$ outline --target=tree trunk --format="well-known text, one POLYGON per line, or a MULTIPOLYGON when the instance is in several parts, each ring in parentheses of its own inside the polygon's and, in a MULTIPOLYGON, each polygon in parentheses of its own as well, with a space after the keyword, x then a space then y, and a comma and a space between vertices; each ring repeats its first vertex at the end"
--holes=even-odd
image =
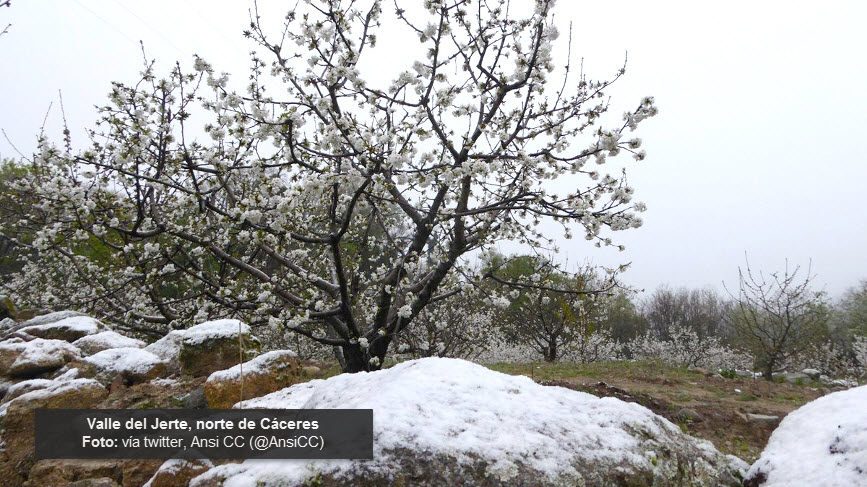
POLYGON ((343 371, 347 373, 353 373, 371 370, 371 365, 368 360, 366 360, 365 355, 358 343, 353 345, 344 345, 342 349, 344 360, 343 367, 343 371))
POLYGON ((773 381, 773 376, 774 366, 776 361, 773 359, 765 359, 762 370, 762 378, 768 381, 773 381))
POLYGON ((556 340, 549 340, 548 346, 545 352, 544 357, 545 362, 552 362, 556 361, 558 352, 557 348, 557 344, 556 340))

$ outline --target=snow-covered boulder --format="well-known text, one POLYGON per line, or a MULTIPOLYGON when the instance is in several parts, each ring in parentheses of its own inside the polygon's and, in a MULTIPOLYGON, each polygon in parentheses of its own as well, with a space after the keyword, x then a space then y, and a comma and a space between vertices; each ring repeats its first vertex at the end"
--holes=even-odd
POLYGON ((207 376, 216 371, 226 369, 239 363, 239 357, 247 360, 255 356, 260 348, 260 342, 251 334, 249 326, 233 319, 226 319, 206 322, 184 330, 174 330, 161 339, 148 346, 146 350, 170 362, 179 364, 181 373, 191 376, 207 376), (239 353, 239 347, 243 343, 243 353, 239 353))
POLYGON ((16 471, 4 473, 11 476, 1 479, 8 485, 23 485, 23 478, 33 459, 34 445, 34 424, 35 410, 43 408, 54 409, 88 409, 94 407, 108 395, 108 391, 93 379, 74 379, 69 381, 57 381, 45 388, 29 392, 17 397, 7 404, 3 425, 2 439, 6 444, 7 463, 16 467, 16 471))
POLYGON ((234 404, 240 401, 258 397, 287 387, 300 381, 303 376, 300 363, 295 353, 287 350, 268 352, 242 364, 236 365, 228 369, 215 372, 209 376, 204 385, 204 391, 208 406, 212 409, 219 409, 230 408, 234 404), (239 396, 243 390, 243 397, 239 396))
POLYGON ((55 370, 72 360, 80 358, 80 353, 78 349, 66 341, 60 340, 36 338, 30 341, 26 341, 16 338, 0 342, 0 375, 14 377, 32 378, 38 374, 55 370))
POLYGON ((128 383, 145 382, 163 376, 167 370, 167 363, 156 355, 140 348, 128 347, 104 350, 85 358, 85 362, 94 366, 97 371, 97 377, 102 378, 109 382, 119 375, 128 383))
POLYGON ((345 374, 327 379, 309 381, 242 404, 246 408, 350 408, 373 409, 374 458, 370 460, 253 461, 219 466, 192 480, 191 486, 321 485, 383 486, 388 485, 437 486, 446 485, 534 486, 683 485, 739 485, 738 468, 747 468, 743 462, 721 454, 708 442, 687 436, 675 425, 639 405, 562 388, 538 385, 529 378, 505 375, 459 359, 429 358, 402 363, 386 370, 370 373, 345 374))
POLYGON ((32 391, 43 389, 55 384, 54 380, 44 379, 32 379, 19 382, 8 387, 6 393, 0 401, 0 405, 7 403, 16 398, 22 395, 32 391))
POLYGON ((114 331, 109 330, 90 335, 88 335, 74 341, 73 345, 80 349, 83 355, 91 355, 101 351, 116 348, 144 348, 145 342, 122 335, 114 331))
POLYGON ((867 485, 867 385, 833 393, 814 400, 786 416, 771 436, 766 447, 759 458, 748 471, 745 482, 746 486, 777 486, 808 485, 814 487, 854 487, 867 485))
POLYGON ((50 323, 22 327, 20 331, 36 337, 47 339, 55 339, 73 342, 85 336, 95 334, 105 329, 105 326, 99 320, 86 316, 73 316, 50 323))
POLYGON ((81 316, 86 316, 81 313, 70 310, 62 310, 64 311, 52 312, 37 316, 20 323, 20 327, 38 326, 53 323, 67 318, 81 316))

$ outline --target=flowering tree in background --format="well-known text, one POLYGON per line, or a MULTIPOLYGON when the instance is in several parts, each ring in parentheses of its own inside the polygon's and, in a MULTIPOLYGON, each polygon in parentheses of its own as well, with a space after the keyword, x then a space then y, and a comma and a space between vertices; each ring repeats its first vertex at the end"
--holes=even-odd
POLYGON ((159 333, 211 317, 237 316, 256 326, 277 326, 333 347, 346 372, 379 369, 393 341, 429 306, 457 294, 463 285, 451 276, 467 267, 465 255, 505 239, 536 246, 551 243, 537 228, 544 221, 558 222, 567 238, 576 232, 601 244, 612 244, 602 231, 635 228, 642 223, 635 213, 644 210, 623 178, 600 173, 596 165, 625 151, 642 160, 639 140, 624 137, 657 109, 648 97, 612 128, 598 125, 608 106, 604 91, 612 81, 591 81, 567 68, 554 85, 552 1, 536 0, 533 10, 520 19, 506 1, 484 3, 427 1, 417 14, 398 9, 386 14, 380 2, 324 0, 301 5, 288 15, 282 37, 269 39, 256 16, 246 34, 261 45, 246 94, 230 91, 226 74, 217 74, 205 60, 197 59, 194 73, 176 67, 167 79, 156 79, 150 65, 138 85, 114 85, 89 149, 80 153, 42 141, 31 174, 15 183, 40 201, 21 223, 39 230, 32 244, 40 255, 6 288, 21 303, 83 308, 145 333, 159 333), (378 87, 361 74, 373 66, 377 32, 386 18, 421 48, 421 56, 390 83, 378 87), (557 195, 549 183, 571 175, 571 190, 557 195), (203 126, 209 140, 194 136, 203 126))
POLYGON ((798 278, 799 266, 791 271, 786 267, 783 273, 771 273, 768 278, 761 274, 754 274, 748 264, 745 270, 739 269, 739 294, 732 297, 735 301, 730 319, 733 330, 743 345, 748 348, 755 358, 757 366, 766 380, 771 380, 774 372, 789 359, 796 356, 822 341, 826 336, 829 317, 829 308, 825 302, 823 293, 814 291, 810 287, 812 276, 808 271, 804 278, 798 278))
POLYGON ((551 260, 529 255, 513 256, 509 258, 493 254, 488 260, 485 276, 492 281, 501 295, 508 297, 509 304, 497 312, 497 324, 511 342, 526 345, 550 363, 566 355, 583 363, 595 361, 606 355, 614 348, 610 333, 601 328, 607 299, 617 285, 612 274, 604 279, 594 267, 586 266, 573 273, 569 273, 557 268, 551 260))

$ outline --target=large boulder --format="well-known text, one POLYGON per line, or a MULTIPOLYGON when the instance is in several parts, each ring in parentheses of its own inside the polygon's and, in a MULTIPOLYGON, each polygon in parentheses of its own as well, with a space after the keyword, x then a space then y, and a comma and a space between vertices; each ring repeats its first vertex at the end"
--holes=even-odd
POLYGON ((143 341, 128 337, 120 334, 114 331, 109 330, 85 336, 74 341, 73 345, 80 349, 83 355, 91 355, 105 350, 117 348, 142 348, 146 345, 143 341))
POLYGON ((170 362, 178 364, 180 372, 185 375, 206 377, 216 371, 226 369, 254 357, 260 348, 260 342, 251 334, 250 327, 233 318, 206 322, 184 330, 174 330, 161 339, 148 346, 146 350, 170 362))
POLYGON ((862 386, 821 397, 788 414, 773 433, 760 457, 747 472, 745 486, 784 486, 801 485, 817 487, 853 487, 867 485, 867 386, 862 386))
POLYGON ((263 397, 244 402, 244 408, 350 408, 373 409, 374 454, 372 460, 249 461, 219 466, 192 480, 191 486, 319 485, 324 486, 407 486, 477 485, 498 486, 612 486, 739 485, 739 468, 747 468, 743 462, 719 453, 710 443, 685 435, 679 427, 639 405, 562 388, 540 385, 525 377, 507 376, 463 360, 428 358, 403 363, 379 372, 350 374, 298 384, 263 397))
POLYGON ((258 397, 284 388, 301 381, 303 376, 300 362, 294 352, 284 350, 267 352, 249 361, 224 370, 215 372, 209 376, 204 386, 204 391, 208 407, 212 409, 225 409, 240 401, 258 397))
POLYGON ((104 330, 105 326, 99 320, 86 316, 72 316, 50 323, 21 327, 20 331, 39 338, 63 340, 69 342, 73 342, 87 335, 92 335, 104 330))
POLYGON ((33 460, 34 446, 34 421, 36 409, 90 409, 108 396, 108 391, 96 381, 89 379, 75 379, 68 381, 57 381, 48 387, 26 393, 17 397, 7 404, 3 424, 3 439, 6 443, 5 454, 7 458, 5 464, 8 470, 2 473, 12 477, 3 480, 11 482, 7 485, 21 485, 33 460))
POLYGON ((56 370, 72 360, 80 358, 80 351, 75 347, 64 340, 44 339, 38 338, 28 341, 17 338, 13 338, 0 343, 0 375, 12 377, 31 378, 39 374, 56 370))
POLYGON ((98 377, 109 383, 118 376, 127 384, 149 381, 165 375, 167 370, 167 364, 164 360, 152 353, 140 348, 128 347, 126 348, 115 348, 101 351, 83 359, 85 362, 95 367, 98 377))

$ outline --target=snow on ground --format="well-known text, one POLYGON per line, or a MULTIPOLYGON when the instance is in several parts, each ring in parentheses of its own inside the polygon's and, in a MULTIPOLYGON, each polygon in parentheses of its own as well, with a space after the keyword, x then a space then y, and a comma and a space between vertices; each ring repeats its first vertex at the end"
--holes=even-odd
POLYGON ((800 485, 838 487, 867 486, 867 385, 855 388, 833 393, 814 400, 786 416, 771 436, 767 446, 760 457, 748 471, 747 478, 767 474, 767 480, 762 487, 800 485))
POLYGON ((133 347, 127 347, 104 350, 83 359, 103 371, 114 373, 126 373, 143 375, 148 373, 157 365, 164 362, 164 360, 152 353, 142 349, 133 347))
POLYGON ((208 377, 207 382, 222 380, 235 380, 241 378, 242 369, 245 376, 252 374, 260 374, 269 372, 273 363, 281 361, 287 357, 298 357, 294 352, 287 350, 279 350, 265 353, 254 358, 249 361, 224 370, 214 372, 208 377))
POLYGON ((173 330, 159 340, 149 345, 144 349, 166 360, 177 360, 182 343, 190 345, 198 345, 210 339, 237 337, 239 330, 243 334, 250 334, 249 326, 233 319, 222 319, 203 323, 184 330, 173 330))
MULTIPOLYGON (((373 468, 389 470, 388 450, 407 449, 454 456, 462 463, 478 456, 490 462, 492 471, 507 472, 519 461, 554 478, 563 473, 574 474, 572 464, 576 457, 597 461, 635 465, 649 464, 653 460, 638 448, 640 440, 628 431, 643 431, 654 437, 681 433, 677 427, 643 407, 611 398, 602 398, 563 388, 538 385, 528 378, 497 373, 467 361, 441 358, 430 358, 401 363, 389 369, 371 373, 347 374, 295 385, 260 398, 244 401, 244 408, 354 408, 374 410, 374 453, 373 468)), ((337 474, 349 471, 353 464, 346 460, 318 461, 250 461, 218 467, 200 477, 191 485, 222 474, 230 474, 224 487, 301 483, 311 475, 312 467, 337 474)))
POLYGON ((26 333, 31 333, 31 331, 48 330, 67 330, 89 335, 98 333, 104 326, 99 321, 94 318, 86 316, 72 316, 60 320, 44 324, 23 327, 20 330, 26 333))
POLYGON ((143 341, 128 337, 120 334, 114 331, 105 331, 85 336, 73 342, 74 345, 80 348, 91 348, 105 350, 115 348, 128 348, 130 347, 141 348, 146 345, 143 341))

